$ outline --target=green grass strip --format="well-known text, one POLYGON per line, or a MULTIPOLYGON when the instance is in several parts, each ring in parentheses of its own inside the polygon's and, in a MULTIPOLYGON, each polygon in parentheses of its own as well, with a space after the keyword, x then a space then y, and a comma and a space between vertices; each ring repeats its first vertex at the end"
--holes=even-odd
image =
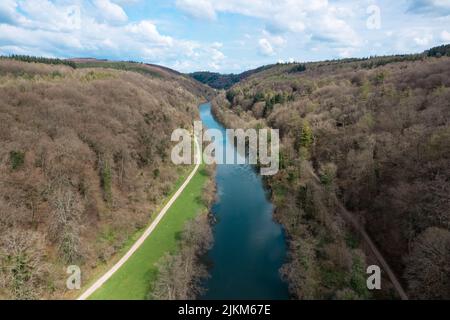
POLYGON ((141 246, 117 272, 113 275, 96 291, 88 298, 91 300, 114 300, 118 299, 135 300, 139 300, 146 299, 152 283, 157 277, 157 273, 156 262, 166 254, 175 252, 178 248, 178 241, 185 224, 188 220, 193 218, 199 213, 206 209, 202 203, 201 198, 203 187, 208 178, 204 168, 204 164, 202 164, 197 172, 181 194, 167 212, 158 225, 141 246))

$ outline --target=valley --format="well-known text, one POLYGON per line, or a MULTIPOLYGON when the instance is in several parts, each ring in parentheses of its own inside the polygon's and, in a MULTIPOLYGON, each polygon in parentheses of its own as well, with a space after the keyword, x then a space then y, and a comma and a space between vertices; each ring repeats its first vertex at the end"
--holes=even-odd
MULTIPOLYGON (((85 299, 163 299, 450 299, 450 273, 450 170, 450 62, 448 45, 419 54, 267 65, 240 74, 182 73, 153 64, 83 58, 65 60, 18 56, 0 58, 0 298, 11 299, 72 299, 81 297, 85 299), (225 128, 256 129, 270 128, 280 130, 279 172, 273 175, 259 176, 256 164, 176 165, 170 160, 171 134, 177 128, 192 130, 194 120, 202 120, 204 126, 225 132, 225 128), (81 266, 83 287, 78 292, 66 289, 66 269, 70 265, 81 266), (381 290, 368 290, 366 283, 368 265, 380 265, 382 271, 381 290)), ((217 143, 234 148, 226 135, 217 143)))

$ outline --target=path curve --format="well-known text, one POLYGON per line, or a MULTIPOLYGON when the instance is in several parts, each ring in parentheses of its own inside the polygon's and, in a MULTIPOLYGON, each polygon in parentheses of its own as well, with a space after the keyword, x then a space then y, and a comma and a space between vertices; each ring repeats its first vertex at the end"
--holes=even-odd
POLYGON ((176 200, 183 191, 198 170, 201 163, 201 155, 200 148, 197 137, 194 134, 194 139, 196 148, 196 152, 195 161, 196 165, 187 178, 184 182, 159 213, 155 220, 151 224, 123 257, 109 270, 77 298, 77 300, 85 300, 104 284, 131 256, 135 253, 157 226, 168 210, 176 200))

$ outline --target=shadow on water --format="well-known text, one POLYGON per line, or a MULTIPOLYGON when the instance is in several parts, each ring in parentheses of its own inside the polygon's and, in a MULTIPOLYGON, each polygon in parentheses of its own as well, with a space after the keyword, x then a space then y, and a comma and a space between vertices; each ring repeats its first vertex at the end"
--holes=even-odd
MULTIPOLYGON (((214 245, 204 258, 211 267, 210 272, 211 277, 205 280, 204 285, 206 292, 200 299, 288 299, 289 295, 286 283, 282 281, 279 271, 286 258, 286 241, 284 232, 282 227, 272 219, 273 207, 269 200, 261 178, 255 170, 254 166, 246 164, 219 164, 216 168, 217 200, 212 209, 215 219, 213 226, 214 245)), ((224 128, 212 116, 210 103, 200 105, 200 114, 204 127, 220 130, 223 134, 225 141, 218 141, 217 144, 224 144, 228 149, 233 147, 227 140, 224 128)))

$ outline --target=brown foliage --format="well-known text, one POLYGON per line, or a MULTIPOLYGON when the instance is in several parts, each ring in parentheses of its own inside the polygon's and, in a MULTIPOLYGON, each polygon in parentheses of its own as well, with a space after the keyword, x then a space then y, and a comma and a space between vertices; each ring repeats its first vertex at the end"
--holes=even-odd
POLYGON ((25 231, 17 229, 13 229, 5 232, 0 237, 0 289, 0 294, 4 290, 3 294, 10 295, 16 299, 39 299, 44 290, 44 287, 49 279, 49 267, 45 260, 45 246, 44 235, 38 232, 32 231, 25 231))
POLYGON ((450 299, 450 231, 437 228, 429 228, 417 237, 410 254, 406 260, 405 277, 408 283, 409 292, 412 297, 418 299, 450 299))
MULTIPOLYGON (((303 259, 298 250, 303 250, 295 243, 314 238, 304 246, 316 248, 316 252, 322 252, 319 243, 324 241, 323 234, 330 234, 332 246, 337 245, 336 252, 345 252, 343 241, 349 230, 335 214, 335 208, 326 193, 335 193, 349 210, 357 214, 398 274, 403 274, 405 257, 413 256, 412 260, 421 261, 426 252, 415 248, 416 238, 426 230, 432 233, 439 229, 450 230, 450 115, 450 57, 428 58, 420 57, 408 59, 387 57, 366 60, 330 61, 307 64, 306 71, 299 74, 288 73, 289 65, 277 65, 256 74, 229 89, 235 95, 231 104, 218 97, 213 105, 219 120, 232 127, 250 122, 261 113, 254 114, 242 112, 239 102, 254 98, 253 108, 259 110, 263 102, 267 110, 264 115, 265 124, 281 131, 281 171, 275 176, 267 179, 277 211, 276 215, 292 238, 290 267, 298 271, 288 270, 296 296, 310 296, 310 289, 300 292, 295 288, 308 287, 302 279, 312 272, 303 268, 295 259, 303 259), (279 93, 293 97, 268 109, 267 103, 259 100, 263 96, 279 93), (322 195, 311 188, 310 178, 304 169, 306 163, 313 168, 321 181, 322 195), (312 144, 303 147, 305 122, 312 130, 312 144), (301 221, 315 232, 306 236, 301 221)), ((346 260, 329 254, 329 249, 325 249, 326 255, 313 256, 311 263, 317 270, 331 262, 335 271, 346 260)), ((408 273, 408 282, 423 291, 427 280, 414 273, 408 273)), ((352 296, 355 290, 339 289, 340 284, 334 283, 330 285, 341 296, 352 296)), ((324 284, 324 278, 316 273, 316 289, 324 284)))
MULTIPOLYGON (((93 267, 109 258, 137 229, 145 225, 163 197, 169 193, 179 174, 169 159, 171 131, 179 127, 189 128, 197 112, 196 108, 201 98, 187 90, 198 88, 198 84, 180 75, 154 78, 130 72, 107 69, 74 69, 64 66, 54 66, 0 59, 0 233, 6 237, 6 232, 39 234, 39 241, 26 242, 25 251, 39 245, 51 254, 32 258, 34 269, 39 264, 85 264, 93 267)), ((56 287, 54 293, 34 278, 26 281, 45 297, 53 296, 60 297, 64 287, 56 287)), ((7 283, 4 296, 17 296, 13 284, 7 283)), ((58 286, 66 275, 59 267, 54 284, 58 286)), ((87 278, 91 268, 84 268, 87 278)), ((34 291, 23 295, 34 297, 34 291)))

